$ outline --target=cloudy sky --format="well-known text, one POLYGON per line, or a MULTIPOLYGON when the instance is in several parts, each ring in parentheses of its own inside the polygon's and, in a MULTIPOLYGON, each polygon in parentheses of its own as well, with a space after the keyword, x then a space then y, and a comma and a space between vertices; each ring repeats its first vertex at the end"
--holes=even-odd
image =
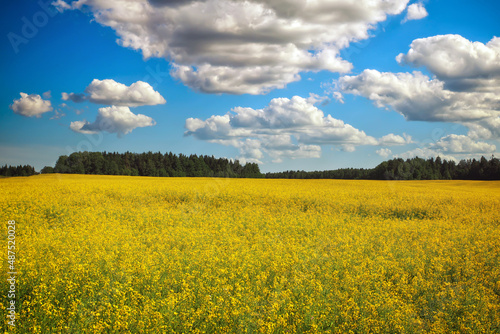
POLYGON ((259 163, 263 172, 291 169, 320 170, 347 167, 373 167, 385 159, 440 156, 451 160, 500 154, 500 5, 497 1, 435 0, 418 1, 398 0, 123 0, 34 1, 21 0, 5 3, 0 26, 1 31, 0 148, 0 164, 32 164, 38 169, 55 163, 58 156, 76 151, 165 152, 212 155, 259 163))

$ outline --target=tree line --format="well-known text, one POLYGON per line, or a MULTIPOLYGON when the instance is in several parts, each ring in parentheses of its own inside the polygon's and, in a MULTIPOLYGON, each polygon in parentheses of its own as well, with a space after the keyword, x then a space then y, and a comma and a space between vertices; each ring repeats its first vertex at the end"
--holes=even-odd
POLYGON ((262 177, 259 166, 255 163, 247 163, 243 165, 237 160, 231 160, 224 158, 216 158, 212 156, 174 154, 170 152, 163 154, 159 152, 135 153, 127 152, 123 153, 97 152, 75 152, 68 156, 64 155, 59 157, 54 167, 44 167, 41 172, 48 173, 91 174, 170 177, 240 177, 255 178, 262 177))
POLYGON ((473 159, 461 160, 458 164, 453 161, 442 160, 440 157, 432 158, 426 160, 418 157, 406 160, 398 158, 382 162, 373 169, 357 169, 353 168, 311 172, 301 171, 289 171, 274 173, 266 173, 265 178, 272 178, 305 179, 362 179, 385 180, 500 180, 500 160, 492 156, 489 161, 483 156, 479 160, 473 159))
MULTIPOLYGON (((398 158, 382 162, 373 169, 355 168, 347 168, 334 170, 316 171, 289 171, 261 174, 259 166, 255 163, 240 164, 239 160, 232 160, 204 155, 177 155, 170 152, 165 154, 148 152, 139 154, 128 152, 123 153, 95 152, 75 152, 68 156, 64 155, 60 156, 54 167, 47 166, 42 169, 41 173, 93 174, 168 177, 229 177, 303 179, 362 179, 387 180, 500 180, 500 160, 492 156, 489 160, 485 158, 462 160, 458 163, 438 158, 423 159, 421 158, 405 159, 398 158)), ((37 174, 34 167, 28 165, 10 166, 0 166, 0 176, 29 176, 37 174)))
POLYGON ((0 167, 0 176, 10 177, 13 176, 29 176, 37 174, 34 167, 27 165, 9 166, 5 165, 0 167))

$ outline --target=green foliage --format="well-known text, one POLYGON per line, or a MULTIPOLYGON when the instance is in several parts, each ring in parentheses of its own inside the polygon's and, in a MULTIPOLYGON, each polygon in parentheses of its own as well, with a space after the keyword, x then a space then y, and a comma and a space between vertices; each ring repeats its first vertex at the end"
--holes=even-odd
MULTIPOLYGON (((63 155, 58 158, 55 167, 45 166, 40 173, 96 174, 164 177, 224 177, 302 179, 362 179, 385 180, 500 180, 500 160, 492 156, 489 161, 484 157, 478 160, 473 159, 462 160, 457 164, 453 161, 443 160, 439 157, 426 160, 418 157, 406 160, 399 158, 386 161, 371 169, 364 169, 348 168, 333 170, 307 172, 303 171, 290 171, 262 174, 257 163, 247 163, 242 166, 238 160, 229 160, 225 158, 216 158, 212 156, 174 154, 170 152, 165 154, 149 152, 140 154, 128 152, 123 153, 91 152, 75 152, 69 156, 63 155)), ((0 166, 0 176, 28 176, 37 174, 33 166, 6 166, 0 166)))
POLYGON ((165 154, 149 152, 140 154, 128 152, 124 153, 92 152, 75 152, 69 156, 61 155, 52 171, 59 173, 84 174, 126 175, 137 176, 172 177, 233 177, 256 178, 264 177, 260 171, 259 166, 255 163, 248 163, 242 166, 237 159, 234 161, 223 158, 216 158, 212 156, 203 156, 193 155, 187 156, 182 154, 176 155, 170 152, 165 154))
POLYGON ((459 161, 458 165, 453 161, 442 160, 440 157, 427 159, 416 158, 404 160, 400 158, 382 162, 373 169, 340 169, 336 170, 307 172, 303 171, 288 171, 276 173, 266 173, 266 178, 310 179, 363 179, 386 180, 438 180, 442 179, 447 180, 455 179, 474 180, 500 180, 500 160, 496 158, 492 157, 489 161, 483 157, 479 160, 472 159, 459 161))
POLYGON ((44 166, 46 167, 42 168, 41 173, 43 174, 47 174, 54 173, 54 168, 50 166, 44 166))
POLYGON ((27 165, 11 166, 3 165, 5 166, 0 166, 0 176, 12 177, 13 176, 29 176, 37 174, 37 173, 34 168, 34 167, 27 165))

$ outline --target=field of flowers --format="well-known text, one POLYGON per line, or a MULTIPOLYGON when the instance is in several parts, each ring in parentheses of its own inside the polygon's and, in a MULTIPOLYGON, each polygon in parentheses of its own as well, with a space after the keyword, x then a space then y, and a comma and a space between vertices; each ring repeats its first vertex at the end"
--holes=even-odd
POLYGON ((500 333, 500 182, 424 181, 390 182, 376 181, 162 178, 53 174, 21 178, 0 178, 0 210, 3 221, 2 270, 0 310, 2 331, 12 333, 281 333, 500 333), (17 301, 18 316, 15 329, 7 324, 7 220, 16 220, 17 301))

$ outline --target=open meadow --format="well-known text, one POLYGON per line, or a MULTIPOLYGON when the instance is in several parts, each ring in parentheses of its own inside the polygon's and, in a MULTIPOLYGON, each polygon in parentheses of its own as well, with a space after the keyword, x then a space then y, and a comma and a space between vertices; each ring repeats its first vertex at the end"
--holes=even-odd
POLYGON ((0 208, 3 221, 1 300, 2 332, 13 330, 7 323, 8 303, 7 220, 16 221, 16 301, 18 316, 14 333, 316 333, 500 333, 500 182, 456 181, 373 181, 194 178, 164 178, 51 174, 0 180, 0 208))

